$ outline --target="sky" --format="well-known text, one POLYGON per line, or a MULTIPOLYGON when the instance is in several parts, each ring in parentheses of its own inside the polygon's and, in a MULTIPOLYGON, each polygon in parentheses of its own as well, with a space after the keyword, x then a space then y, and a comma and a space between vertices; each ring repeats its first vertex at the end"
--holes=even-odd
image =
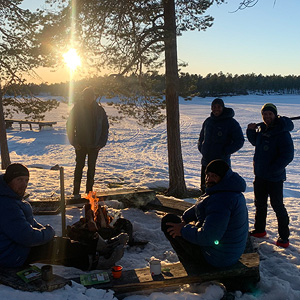
MULTIPOLYGON (((100 151, 97 163, 94 188, 97 192, 106 191, 110 188, 118 189, 137 188, 168 188, 168 169, 166 123, 161 124, 150 129, 141 127, 133 120, 126 118, 120 123, 110 123, 110 131, 107 145, 100 151)), ((287 167, 287 179, 284 183, 284 202, 290 217, 290 246, 286 249, 275 246, 274 241, 278 238, 276 217, 271 207, 268 207, 267 228, 267 238, 251 238, 260 256, 260 281, 252 292, 244 293, 238 291, 234 292, 236 300, 300 300, 300 176, 299 172, 300 158, 300 120, 295 120, 292 135, 295 148, 295 158, 287 167)), ((27 191, 30 195, 28 200, 40 200, 47 197, 60 195, 60 171, 49 169, 57 164, 64 168, 64 189, 67 197, 72 193, 73 174, 75 162, 74 148, 67 142, 65 121, 69 111, 68 103, 62 103, 55 110, 46 113, 46 121, 57 121, 52 130, 38 130, 38 125, 33 125, 33 130, 24 124, 21 132, 18 124, 13 124, 13 129, 7 130, 8 145, 12 162, 25 163, 30 170, 30 179, 27 191)), ((122 207, 117 199, 105 202, 111 215, 121 211, 121 216, 131 221, 133 225, 133 237, 138 240, 149 240, 148 244, 142 249, 138 247, 126 247, 123 258, 118 262, 125 270, 148 267, 151 257, 159 258, 164 268, 169 263, 178 262, 178 257, 160 229, 160 223, 164 213, 153 210, 146 211, 135 208, 122 207)), ((200 184, 200 165, 201 155, 196 147, 201 125, 211 111, 210 105, 213 98, 197 98, 190 101, 180 100, 180 119, 182 150, 187 188, 198 189, 200 184)), ((300 111, 300 102, 299 95, 246 95, 248 96, 223 97, 226 106, 235 109, 235 118, 240 124, 244 135, 249 122, 261 122, 260 109, 263 103, 272 102, 277 106, 280 115, 293 116, 300 111)), ((46 300, 50 299, 63 300, 69 299, 84 300, 117 300, 112 294, 103 290, 89 289, 73 282, 73 285, 49 293, 27 292, 18 291, 0 284, 0 300, 46 300)), ((253 168, 252 164, 254 148, 246 139, 243 147, 231 156, 232 169, 245 179, 247 187, 244 193, 249 214, 249 229, 253 228, 255 212, 253 190, 253 168)), ((192 290, 190 286, 180 286, 175 292, 166 291, 152 292, 150 296, 130 296, 125 300, 220 300, 224 294, 219 287, 214 285, 205 290, 201 285, 192 290)), ((35 215, 39 223, 53 225, 57 235, 61 236, 61 214, 56 215, 35 215)), ((72 225, 84 215, 84 209, 67 206, 66 213, 66 225, 72 225)), ((77 269, 54 265, 53 272, 66 278, 73 278, 84 272, 77 269)), ((116 110, 104 101, 101 102, 109 116, 115 116, 116 110)), ((86 178, 86 168, 85 166, 81 187, 83 194, 86 178)), ((15 115, 15 119, 23 119, 24 115, 15 115)), ((195 199, 184 199, 194 204, 195 199)))
MULTIPOLYGON (((300 41, 299 37, 300 20, 299 16, 300 6, 300 0, 259 0, 255 6, 245 9, 236 11, 241 0, 229 0, 225 4, 213 6, 206 12, 215 18, 213 26, 204 31, 184 32, 177 42, 179 63, 182 61, 188 63, 188 67, 182 68, 181 71, 204 76, 210 73, 217 73, 221 72, 241 75, 251 73, 267 75, 300 75, 300 60, 299 55, 300 41)), ((44 82, 52 83, 57 82, 64 82, 69 80, 69 72, 66 67, 52 72, 41 68, 38 72, 44 82)), ((34 9, 41 6, 44 1, 36 0, 26 0, 22 3, 24 8, 34 9)), ((74 77, 79 79, 77 72, 74 77)))

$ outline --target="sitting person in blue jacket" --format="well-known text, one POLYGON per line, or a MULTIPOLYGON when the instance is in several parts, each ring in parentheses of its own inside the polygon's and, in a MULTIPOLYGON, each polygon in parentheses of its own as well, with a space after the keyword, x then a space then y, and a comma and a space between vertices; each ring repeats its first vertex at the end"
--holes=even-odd
POLYGON ((245 199, 242 193, 246 190, 246 184, 243 178, 238 174, 232 171, 227 163, 220 158, 209 163, 206 168, 206 193, 202 195, 195 205, 185 211, 181 218, 173 214, 168 214, 162 218, 162 230, 174 249, 183 265, 188 267, 189 265, 200 264, 203 266, 212 266, 218 268, 231 266, 237 262, 244 251, 248 236, 248 213, 245 199))
POLYGON ((23 164, 14 163, 7 167, 5 174, 0 175, 0 267, 8 267, 13 268, 37 262, 53 264, 59 264, 84 270, 93 269, 106 269, 114 265, 123 256, 124 246, 127 242, 128 238, 127 234, 123 233, 109 241, 103 240, 98 234, 90 244, 85 244, 73 241, 68 238, 60 237, 55 236, 55 232, 51 225, 43 225, 39 223, 34 219, 31 205, 23 199, 29 180, 29 171, 23 164))

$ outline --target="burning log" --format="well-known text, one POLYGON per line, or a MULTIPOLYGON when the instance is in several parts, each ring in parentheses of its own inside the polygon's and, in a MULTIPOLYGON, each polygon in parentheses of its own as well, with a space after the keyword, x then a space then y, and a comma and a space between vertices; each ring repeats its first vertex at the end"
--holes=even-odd
POLYGON ((127 233, 129 236, 129 244, 133 244, 133 227, 130 221, 125 219, 120 216, 122 212, 118 212, 114 217, 109 216, 103 202, 98 199, 95 192, 90 192, 86 198, 90 201, 84 207, 85 216, 80 218, 80 220, 72 225, 67 227, 67 234, 71 239, 87 243, 94 239, 96 231, 103 239, 110 239, 118 235, 123 232, 127 233), (101 202, 103 203, 101 206, 101 202))
POLYGON ((86 204, 84 208, 85 210, 85 222, 87 223, 88 229, 89 231, 93 232, 97 232, 98 230, 97 224, 95 223, 94 218, 95 220, 94 212, 91 208, 91 204, 89 203, 90 204, 86 204))
POLYGON ((86 198, 89 200, 89 203, 85 205, 85 218, 88 225, 89 232, 90 231, 95 232, 99 230, 101 228, 107 228, 111 222, 112 221, 112 217, 108 215, 105 206, 100 204, 99 198, 96 197, 96 192, 89 192, 89 193, 86 198))

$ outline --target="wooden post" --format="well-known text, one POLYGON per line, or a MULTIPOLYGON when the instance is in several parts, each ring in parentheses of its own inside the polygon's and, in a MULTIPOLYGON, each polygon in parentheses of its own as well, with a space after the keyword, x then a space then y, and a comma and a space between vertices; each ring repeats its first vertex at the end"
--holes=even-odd
POLYGON ((66 205, 65 204, 65 200, 64 183, 64 171, 63 167, 60 167, 60 183, 61 201, 61 217, 62 233, 62 237, 66 236, 66 226, 65 209, 66 205))

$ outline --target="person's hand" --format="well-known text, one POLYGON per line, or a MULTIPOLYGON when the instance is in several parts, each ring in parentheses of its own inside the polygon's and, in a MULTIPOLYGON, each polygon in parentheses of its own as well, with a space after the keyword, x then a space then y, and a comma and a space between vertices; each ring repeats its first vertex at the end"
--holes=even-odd
POLYGON ((255 123, 252 123, 248 124, 248 125, 247 129, 254 130, 257 128, 257 124, 255 123))
POLYGON ((167 231, 174 239, 177 236, 181 236, 181 231, 182 227, 184 227, 186 223, 183 221, 180 223, 169 223, 171 222, 166 223, 167 226, 171 226, 167 229, 167 231))

